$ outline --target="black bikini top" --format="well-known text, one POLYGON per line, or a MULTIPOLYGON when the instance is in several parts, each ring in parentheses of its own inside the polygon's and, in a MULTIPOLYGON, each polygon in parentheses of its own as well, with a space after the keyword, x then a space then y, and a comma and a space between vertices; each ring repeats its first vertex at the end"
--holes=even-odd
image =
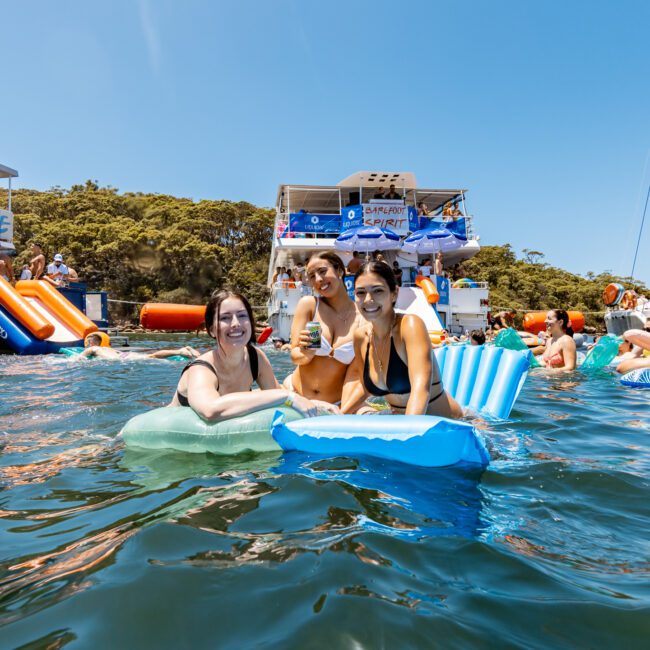
POLYGON ((384 396, 390 394, 407 394, 411 392, 411 386, 408 374, 408 367, 402 360, 397 352, 391 332, 391 337, 390 354, 386 374, 386 382, 387 390, 377 387, 370 378, 369 369, 370 339, 368 342, 364 365, 363 378, 363 382, 366 388, 369 393, 376 396, 384 396))
MULTIPOLYGON (((254 346, 249 343, 247 347, 249 358, 250 371, 254 382, 258 380, 259 365, 258 352, 254 346)), ((219 386, 217 372, 212 364, 204 360, 196 359, 187 364, 183 369, 181 373, 181 378, 187 370, 193 366, 204 366, 211 370, 217 378, 217 391, 219 386)), ((188 398, 177 390, 176 395, 178 401, 181 406, 189 406, 189 402, 188 398)))

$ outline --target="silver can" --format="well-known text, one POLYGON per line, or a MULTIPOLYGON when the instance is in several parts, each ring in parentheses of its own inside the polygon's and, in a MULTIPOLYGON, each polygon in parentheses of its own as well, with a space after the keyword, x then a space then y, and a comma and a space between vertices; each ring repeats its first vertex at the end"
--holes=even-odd
POLYGON ((310 338, 310 342, 307 348, 314 349, 321 349, 321 323, 317 321, 309 321, 305 327, 309 333, 310 338))

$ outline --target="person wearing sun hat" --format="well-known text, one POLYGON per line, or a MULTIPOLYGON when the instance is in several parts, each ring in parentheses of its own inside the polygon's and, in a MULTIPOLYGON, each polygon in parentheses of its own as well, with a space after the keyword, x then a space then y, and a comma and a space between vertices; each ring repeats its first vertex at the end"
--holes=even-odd
POLYGON ((60 253, 54 254, 54 261, 47 266, 47 276, 52 280, 58 284, 65 282, 69 273, 67 266, 63 262, 63 257, 60 253))

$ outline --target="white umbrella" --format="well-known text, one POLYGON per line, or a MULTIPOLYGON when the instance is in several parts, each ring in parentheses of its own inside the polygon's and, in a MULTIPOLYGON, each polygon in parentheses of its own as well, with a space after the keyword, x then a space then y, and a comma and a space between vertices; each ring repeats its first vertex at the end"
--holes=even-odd
POLYGON ((393 231, 375 226, 361 226, 359 227, 351 228, 340 234, 335 241, 335 249, 348 252, 358 251, 367 253, 373 251, 396 250, 400 248, 400 237, 393 231))
POLYGON ((463 241, 459 239, 444 227, 441 228, 429 228, 418 230, 405 239, 400 250, 407 253, 417 253, 421 254, 455 250, 463 246, 463 241))

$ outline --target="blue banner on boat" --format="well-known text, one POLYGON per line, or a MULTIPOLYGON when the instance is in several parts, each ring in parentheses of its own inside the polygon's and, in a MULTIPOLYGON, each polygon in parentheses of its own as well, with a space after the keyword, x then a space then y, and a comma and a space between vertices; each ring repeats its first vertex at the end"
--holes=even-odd
POLYGON ((442 305, 449 305, 449 290, 450 284, 449 279, 443 276, 433 276, 436 280, 437 289, 439 294, 439 299, 437 304, 442 305))
POLYGON ((344 283, 347 293, 351 300, 355 301, 354 288, 354 275, 345 275, 344 278, 344 283))
POLYGON ((314 214, 303 212, 290 214, 290 231, 300 233, 338 233, 341 229, 341 218, 339 215, 325 214, 314 214))
POLYGON ((348 206, 342 209, 341 220, 341 227, 342 231, 355 227, 359 227, 363 225, 363 205, 355 205, 353 206, 348 206))
POLYGON ((467 234, 466 221, 464 217, 457 218, 455 221, 448 218, 446 220, 440 217, 434 219, 427 217, 419 217, 418 228, 412 228, 413 231, 420 229, 439 227, 444 227, 457 237, 459 239, 465 241, 467 238, 467 234))
POLYGON ((408 206, 408 211, 409 231, 413 232, 419 229, 420 225, 419 223, 420 221, 416 208, 412 206, 408 206))

